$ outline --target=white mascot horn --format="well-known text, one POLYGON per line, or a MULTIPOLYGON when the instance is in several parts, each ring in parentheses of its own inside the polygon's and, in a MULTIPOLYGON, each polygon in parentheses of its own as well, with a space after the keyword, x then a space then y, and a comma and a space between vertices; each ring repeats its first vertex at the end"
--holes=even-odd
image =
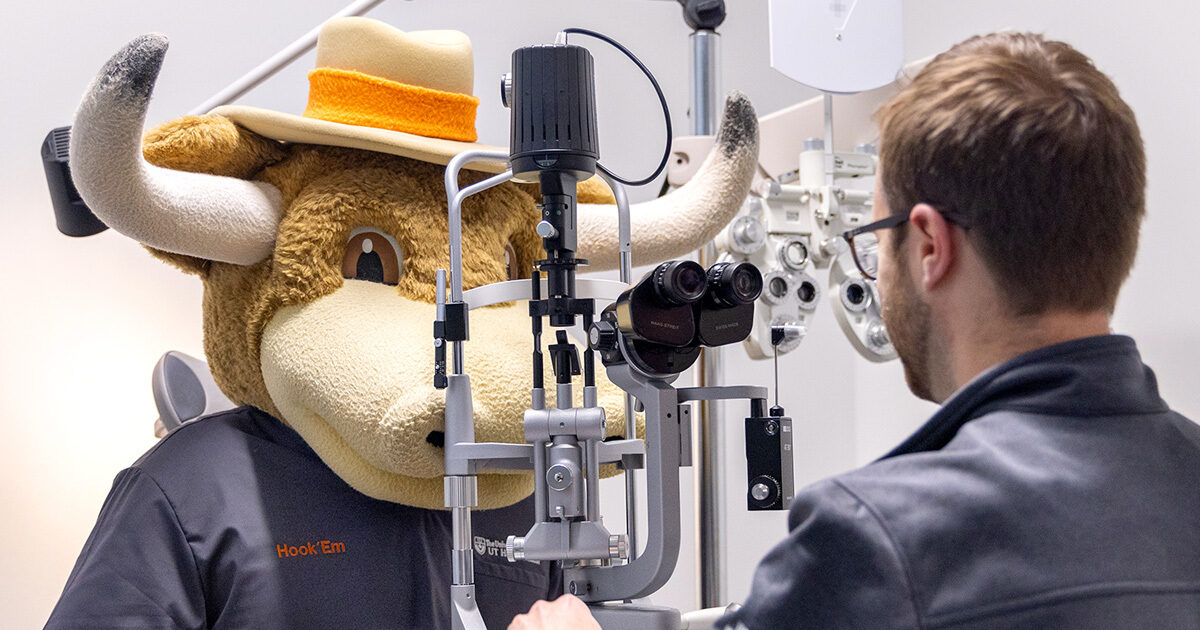
MULTIPOLYGON (((751 102, 740 92, 731 92, 726 101, 723 119, 712 150, 694 177, 680 189, 657 199, 630 206, 633 264, 642 265, 684 256, 714 238, 736 215, 748 193, 758 159, 759 141, 757 116, 751 102)), ((589 260, 589 270, 612 269, 618 265, 618 219, 615 206, 580 204, 578 208, 578 230, 579 256, 589 260)))
POLYGON ((77 112, 70 138, 70 168, 75 186, 93 213, 113 229, 155 249, 240 265, 253 264, 266 258, 272 251, 281 212, 281 195, 273 185, 227 177, 167 169, 148 164, 142 156, 142 132, 148 103, 169 42, 162 35, 150 34, 134 39, 108 61, 90 87, 77 112))

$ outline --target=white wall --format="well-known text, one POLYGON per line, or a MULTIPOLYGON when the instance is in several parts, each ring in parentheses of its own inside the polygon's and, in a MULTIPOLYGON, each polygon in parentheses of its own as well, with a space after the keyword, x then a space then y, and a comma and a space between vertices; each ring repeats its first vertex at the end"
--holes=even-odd
MULTIPOLYGON (((0 519, 0 626, 25 627, 43 624, 96 517, 114 475, 154 443, 150 428, 156 415, 148 387, 150 370, 161 353, 171 348, 201 355, 200 284, 148 256, 140 246, 110 231, 87 239, 69 239, 56 232, 37 150, 48 129, 69 123, 82 92, 105 60, 135 35, 155 31, 167 34, 172 42, 148 115, 151 126, 182 114, 343 6, 343 0, 312 0, 250 3, 231 0, 98 3, 72 0, 35 5, 6 4, 6 19, 0 22, 0 76, 6 86, 0 106, 0 185, 8 211, 0 237, 0 267, 6 297, 0 301, 0 421, 6 433, 0 448, 0 499, 6 518, 0 519)), ((559 27, 586 26, 615 36, 637 52, 657 75, 674 110, 675 129, 687 130, 687 30, 674 3, 639 0, 601 3, 576 1, 390 0, 371 14, 403 29, 458 28, 472 37, 476 56, 476 94, 482 98, 478 123, 482 142, 507 145, 507 113, 497 100, 497 80, 515 47, 551 40, 559 27)), ((601 45, 591 45, 596 57, 602 143, 605 161, 622 173, 644 172, 656 164, 662 133, 654 94, 634 67, 601 45)), ((800 86, 771 87, 765 40, 757 35, 766 9, 756 3, 727 20, 729 57, 747 60, 745 72, 727 82, 773 110, 808 94, 800 86)), ((295 113, 304 108, 311 54, 249 95, 243 102, 295 113)), ((689 558, 686 551, 680 577, 663 597, 690 606, 689 558)), ((658 189, 652 185, 634 193, 635 200, 652 196, 658 189)), ((608 517, 619 529, 620 513, 608 517)))
MULTIPOLYGON (((0 28, 0 79, 6 87, 0 100, 0 186, 7 210, 0 236, 0 269, 5 297, 0 302, 0 495, 0 608, 6 627, 40 626, 50 611, 115 474, 153 444, 149 370, 163 350, 178 349, 200 355, 200 284, 151 259, 139 246, 114 233, 71 240, 56 233, 36 149, 49 128, 69 123, 81 92, 104 60, 130 38, 148 31, 164 32, 173 40, 149 115, 151 125, 181 114, 342 6, 341 0, 245 3, 232 0, 102 3, 73 1, 9 6, 0 28)), ((1195 180, 1200 80, 1194 36, 1200 17, 1190 2, 1141 3, 1010 0, 1002 3, 921 0, 905 2, 906 57, 915 60, 972 34, 1006 27, 1043 31, 1076 44, 1112 76, 1138 115, 1150 155, 1150 216, 1143 231, 1141 256, 1117 312, 1116 327, 1138 338, 1148 362, 1158 369, 1164 396, 1186 415, 1200 417, 1192 357, 1200 351, 1200 338, 1188 318, 1200 304, 1191 272, 1198 260, 1192 241, 1200 226, 1187 185, 1195 180)), ((674 111, 675 129, 687 130, 687 31, 673 2, 589 1, 390 0, 372 14, 404 29, 457 27, 472 36, 476 51, 481 139, 506 144, 506 114, 496 99, 496 80, 514 47, 551 38, 560 25, 583 25, 614 35, 634 49, 657 74, 674 111)), ((781 360, 786 382, 781 401, 797 421, 797 481, 803 483, 869 461, 891 447, 928 416, 931 407, 908 396, 897 364, 874 366, 852 355, 828 310, 823 309, 802 349, 781 360)), ((654 166, 661 132, 652 95, 634 69, 595 45, 604 159, 627 173, 654 166)), ((813 94, 768 69, 765 1, 732 0, 723 33, 726 88, 743 89, 764 114, 813 94)), ((725 540, 736 552, 726 565, 730 597, 744 597, 755 561, 784 534, 783 514, 746 513, 742 508, 742 413, 741 405, 725 414, 728 505, 725 540)), ((246 97, 246 103, 296 112, 303 108, 310 56, 246 97)), ((686 535, 679 571, 658 600, 684 608, 693 607, 691 537, 686 535)), ((742 381, 767 383, 771 367, 726 351, 727 372, 742 381)), ((607 518, 619 530, 620 515, 613 509, 607 518)), ((641 199, 657 190, 653 185, 636 193, 641 199)))
MULTIPOLYGON (((1200 25, 1200 5, 1180 0, 1156 3, 1016 0, 1003 2, 912 0, 905 2, 906 59, 915 59, 934 54, 969 36, 1001 29, 1038 32, 1070 43, 1091 57, 1114 81, 1137 115, 1148 157, 1148 218, 1143 226, 1137 262, 1121 296, 1114 318, 1114 331, 1135 337, 1145 360, 1156 371, 1162 395, 1175 409, 1194 419, 1200 419, 1200 391, 1195 387, 1200 337, 1193 314, 1200 304, 1194 270, 1200 259, 1193 244, 1200 217, 1194 210, 1200 139, 1200 68, 1193 62, 1200 53, 1193 34, 1200 25)), ((933 409, 914 399, 905 390, 898 365, 875 366, 856 361, 855 419, 859 464, 865 463, 889 449, 933 409)))
MULTIPOLYGON (((1181 413, 1200 421, 1200 389, 1195 388, 1200 337, 1194 314, 1200 303, 1194 271, 1200 259, 1194 244, 1200 225, 1193 185, 1200 170, 1200 67, 1194 62, 1200 54, 1194 35, 1200 24, 1200 5, 1180 0, 1159 3, 1023 0, 999 2, 952 0, 909 0, 904 3, 905 59, 913 60, 932 55, 969 36, 1004 29, 1040 32, 1075 45, 1111 76, 1137 115, 1147 149, 1149 169, 1148 218, 1142 231, 1139 258, 1116 311, 1113 330, 1137 338, 1145 360, 1156 371, 1163 397, 1181 413)), ((899 443, 928 418, 937 407, 912 396, 905 385, 899 363, 873 364, 851 353, 826 308, 802 347, 780 363, 789 385, 782 388, 783 404, 796 419, 797 485, 873 461, 899 443)), ((755 560, 782 538, 785 526, 782 516, 744 512, 738 505, 744 471, 739 458, 744 443, 737 411, 726 414, 727 510, 723 537, 727 549, 739 550, 727 564, 727 593, 734 601, 746 595, 755 560)), ((764 383, 770 376, 769 365, 756 364, 740 353, 726 351, 728 374, 764 383)), ((735 75, 744 62, 726 48, 726 76, 735 75)), ((774 74, 771 86, 787 85, 788 81, 774 74)), ((732 2, 734 10, 745 10, 745 3, 732 2)))

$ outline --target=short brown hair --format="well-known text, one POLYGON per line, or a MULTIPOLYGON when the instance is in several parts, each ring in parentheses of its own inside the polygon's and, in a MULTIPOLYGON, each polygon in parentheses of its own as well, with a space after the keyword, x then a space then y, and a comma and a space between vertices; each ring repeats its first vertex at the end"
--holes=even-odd
POLYGON ((1089 311, 1112 308, 1135 259, 1140 223, 1145 211, 1145 154, 1133 111, 1121 98, 1115 85, 1085 56, 1064 42, 1048 41, 1039 35, 1004 32, 970 38, 936 57, 877 113, 881 134, 880 159, 883 191, 893 213, 906 213, 921 201, 966 217, 970 241, 979 250, 1015 315, 1033 315, 1052 310, 1089 311))

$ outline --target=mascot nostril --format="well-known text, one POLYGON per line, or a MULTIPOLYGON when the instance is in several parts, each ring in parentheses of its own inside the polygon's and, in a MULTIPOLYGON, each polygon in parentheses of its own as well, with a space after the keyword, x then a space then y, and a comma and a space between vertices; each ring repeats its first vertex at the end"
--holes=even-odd
MULTIPOLYGON (((408 606, 364 620, 342 602, 361 598, 361 593, 319 591, 331 585, 395 584, 397 575, 412 584, 450 583, 448 563, 413 569, 420 558, 439 558, 450 547, 443 489, 445 394, 432 387, 435 270, 447 267, 448 233, 445 163, 465 150, 508 151, 476 143, 473 62, 469 39, 457 31, 404 32, 369 18, 329 20, 320 31, 307 108, 299 116, 246 106, 223 106, 206 115, 179 118, 142 135, 145 112, 167 42, 156 35, 138 40, 116 55, 89 89, 77 113, 70 144, 70 170, 83 200, 107 226, 146 245, 152 254, 198 276, 204 284, 204 348, 214 380, 239 409, 189 424, 170 434, 114 486, 112 497, 160 514, 106 515, 98 526, 115 526, 132 547, 88 550, 71 582, 95 572, 97 593, 111 586, 107 564, 152 553, 145 542, 185 534, 172 549, 188 552, 154 560, 167 567, 205 561, 180 576, 215 576, 197 587, 253 599, 263 585, 284 585, 291 590, 261 594, 268 602, 333 602, 320 622, 292 618, 289 626, 375 627, 381 619, 407 620, 403 627, 438 627, 428 602, 386 596, 387 606, 408 606), (318 566, 290 557, 300 542, 318 540, 365 560, 339 564, 327 557, 320 580, 263 573, 318 566), (178 485, 146 480, 154 463, 175 475, 178 485), (145 524, 165 514, 163 532, 144 532, 145 524), (235 541, 209 550, 197 546, 212 540, 235 541)), ((729 99, 717 147, 686 187, 631 209, 633 261, 642 266, 697 249, 733 219, 747 193, 757 160, 757 120, 744 96, 729 99)), ((476 441, 524 443, 523 419, 532 387, 528 305, 507 303, 471 311, 472 347, 466 369, 472 380, 476 441)), ((471 197, 463 205, 464 289, 528 276, 543 252, 533 187, 509 182, 471 197)), ((477 476, 479 517, 487 541, 529 530, 533 510, 531 473, 488 469, 477 476)), ((579 253, 596 270, 616 268, 618 235, 613 196, 597 179, 579 184, 579 253)), ((625 435, 624 395, 599 372, 597 383, 610 437, 625 435)), ((484 603, 508 621, 548 591, 518 594, 502 586, 479 591, 504 594, 512 601, 484 603)), ((204 597, 156 603, 176 611, 200 601, 197 626, 206 623, 204 597)), ((484 180, 497 165, 487 163, 462 172, 463 185, 484 180)), ((505 564, 497 575, 514 576, 531 570, 505 564)), ((207 609, 244 610, 224 600, 207 609)), ((502 562, 498 555, 478 556, 476 563, 502 562)), ((98 545, 114 544, 120 536, 100 536, 98 545)))

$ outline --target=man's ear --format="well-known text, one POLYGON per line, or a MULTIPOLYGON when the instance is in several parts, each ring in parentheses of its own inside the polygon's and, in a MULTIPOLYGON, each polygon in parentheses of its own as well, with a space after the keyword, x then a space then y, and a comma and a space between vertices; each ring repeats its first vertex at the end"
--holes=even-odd
MULTIPOLYGON (((181 117, 154 128, 143 136, 143 155, 150 164, 170 169, 247 179, 253 179, 262 169, 283 159, 288 153, 287 145, 264 137, 237 125, 222 116, 206 115, 181 117)), ((189 273, 205 275, 211 261, 185 255, 148 248, 153 255, 189 273)))
POLYGON ((958 266, 961 253, 953 232, 953 226, 938 210, 926 203, 919 203, 912 208, 909 215, 907 245, 916 249, 920 266, 918 279, 922 289, 926 291, 934 290, 943 284, 958 266))

